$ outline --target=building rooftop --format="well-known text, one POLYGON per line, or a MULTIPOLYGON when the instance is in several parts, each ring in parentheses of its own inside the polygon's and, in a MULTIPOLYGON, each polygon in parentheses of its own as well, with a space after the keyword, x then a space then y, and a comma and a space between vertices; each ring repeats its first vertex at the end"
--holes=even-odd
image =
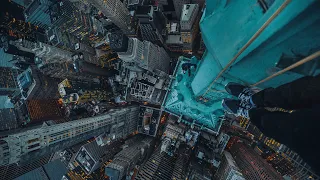
POLYGON ((166 42, 166 44, 183 44, 181 37, 181 35, 168 35, 166 42))
POLYGON ((49 180, 49 179, 45 173, 43 168, 41 167, 38 168, 23 175, 15 179, 16 180, 49 180))
POLYGON ((189 21, 191 18, 194 11, 199 5, 197 4, 185 4, 183 7, 182 13, 181 16, 181 21, 189 21))
POLYGON ((68 170, 67 169, 65 165, 61 161, 57 159, 49 163, 44 165, 43 168, 45 171, 50 180, 61 180, 61 179, 65 173, 66 174, 68 170))
MULTIPOLYGON (((79 151, 75 159, 84 170, 88 173, 90 173, 94 167, 94 164, 95 166, 97 160, 99 160, 99 156, 96 160, 95 157, 92 157, 93 154, 93 156, 95 155, 94 153, 92 154, 87 151, 89 150, 86 150, 86 147, 82 147, 79 151)), ((95 140, 93 143, 96 144, 95 140)))
POLYGON ((161 116, 161 110, 159 109, 154 108, 145 106, 140 106, 139 120, 138 123, 138 132, 142 134, 144 134, 155 137, 157 131, 161 116))
POLYGON ((33 170, 15 179, 16 180, 61 180, 63 176, 63 175, 67 173, 67 169, 65 165, 59 160, 55 160, 43 166, 33 170))
MULTIPOLYGON (((194 59, 189 59, 182 57, 180 57, 175 70, 174 77, 176 77, 172 80, 171 85, 164 103, 163 103, 165 110, 170 112, 180 117, 181 121, 185 123, 190 125, 194 124, 202 128, 206 128, 214 132, 214 133, 218 133, 222 122, 219 118, 220 116, 224 115, 224 111, 221 108, 221 103, 214 101, 207 101, 209 102, 200 101, 193 91, 191 87, 191 83, 197 71, 191 68, 191 76, 188 75, 188 73, 184 74, 182 68, 182 64, 190 62, 197 64, 197 68, 204 62, 194 59)), ((211 71, 208 67, 207 71, 211 71)))

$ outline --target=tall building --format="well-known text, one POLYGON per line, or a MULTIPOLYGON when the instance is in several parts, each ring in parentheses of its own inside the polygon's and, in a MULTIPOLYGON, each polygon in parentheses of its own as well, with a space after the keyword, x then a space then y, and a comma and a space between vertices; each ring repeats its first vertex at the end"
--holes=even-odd
MULTIPOLYGON (((269 76, 276 71, 295 63, 319 50, 319 43, 315 43, 314 38, 320 35, 316 33, 319 28, 319 24, 320 14, 316 12, 319 5, 319 1, 313 0, 311 1, 292 1, 288 2, 268 1, 267 6, 255 2, 255 1, 225 3, 228 1, 206 1, 206 8, 199 24, 201 28, 203 40, 207 48, 206 52, 199 62, 186 58, 181 58, 176 68, 175 76, 177 80, 172 80, 170 93, 168 92, 166 103, 164 103, 165 110, 173 113, 177 115, 182 115, 194 120, 199 128, 205 129, 207 128, 214 133, 218 133, 222 123, 218 118, 224 113, 221 104, 221 100, 225 98, 231 98, 228 93, 223 92, 225 85, 229 82, 246 82, 249 84, 254 84, 266 78, 266 71, 269 76), (182 65, 187 61, 197 63, 197 68, 190 79, 183 75, 181 71, 182 65), (266 23, 269 25, 265 28, 261 29, 262 32, 249 47, 246 45, 255 34, 266 23), (272 16, 278 9, 283 11, 276 16, 272 16), (312 45, 302 50, 300 47, 306 44, 312 45), (310 18, 309 13, 314 13, 314 18, 310 18), (251 22, 249 23, 232 23, 236 21, 239 22, 251 22), (270 22, 266 21, 270 18, 274 20, 270 22), (247 69, 252 67, 254 67, 254 71, 247 69), (253 11, 262 13, 247 13, 253 11), (241 56, 234 56, 239 53, 241 56), (183 96, 183 100, 178 99, 183 96), (303 57, 298 54, 304 54, 303 57), (220 71, 225 68, 226 71, 220 71)), ((317 61, 314 61, 309 64, 302 65, 300 70, 294 69, 282 76, 278 76, 263 83, 259 84, 259 88, 276 87, 294 80, 306 75, 315 74, 314 68, 317 61)))
POLYGON ((178 21, 172 21, 167 24, 167 28, 168 34, 166 38, 166 46, 170 51, 175 52, 183 52, 183 42, 181 37, 180 26, 180 22, 178 21))
POLYGON ((187 174, 187 170, 192 150, 197 138, 197 135, 185 131, 185 126, 181 124, 174 124, 173 117, 169 115, 168 125, 162 130, 163 134, 161 138, 161 142, 148 160, 140 169, 136 177, 137 180, 150 179, 186 179, 187 174))
POLYGON ((94 64, 86 62, 83 59, 77 58, 74 62, 56 63, 45 64, 39 67, 39 70, 44 74, 50 77, 54 78, 76 80, 82 80, 86 82, 89 81, 94 81, 94 82, 98 81, 99 77, 110 77, 117 73, 117 71, 113 69, 110 69, 105 67, 97 66, 94 64))
MULTIPOLYGON (((86 144, 81 147, 77 153, 75 157, 75 160, 86 173, 86 174, 90 174, 94 172, 95 170, 99 168, 106 162, 110 160, 121 150, 120 145, 121 147, 121 142, 112 142, 111 144, 105 145, 98 145, 97 141, 93 141, 91 142, 86 144)), ((117 137, 120 138, 122 137, 117 137)))
POLYGON ((160 109, 150 107, 146 106, 140 106, 139 118, 138 125, 138 131, 140 134, 144 134, 155 137, 157 132, 160 121, 161 116, 162 112, 160 109))
MULTIPOLYGON (((72 71, 78 72, 81 71, 85 71, 93 75, 111 76, 115 72, 107 71, 101 67, 96 67, 97 65, 101 65, 101 63, 94 53, 95 53, 91 46, 87 46, 87 47, 83 44, 77 44, 76 50, 82 51, 77 53, 57 47, 45 43, 39 42, 34 42, 22 39, 18 39, 20 40, 10 41, 9 45, 14 47, 25 54, 32 54, 34 58, 34 63, 40 68, 43 66, 47 66, 47 64, 58 63, 66 66, 64 69, 67 68, 68 63, 71 67, 72 71)), ((49 67, 55 69, 54 67, 55 65, 49 67)), ((62 71, 58 67, 57 71, 62 71)))
POLYGON ((184 44, 181 38, 181 34, 175 34, 173 35, 171 34, 167 36, 166 45, 171 52, 183 52, 184 46, 184 44))
POLYGON ((29 22, 34 25, 38 26, 42 28, 47 29, 52 25, 50 15, 49 8, 52 4, 52 1, 50 0, 34 0, 32 2, 24 11, 25 18, 26 22, 29 22))
POLYGON ((98 82, 92 81, 94 80, 89 81, 79 80, 73 80, 65 79, 60 83, 59 84, 59 91, 60 95, 67 94, 76 93, 80 91, 93 90, 98 90, 102 88, 101 84, 98 82))
POLYGON ((90 46, 87 44, 80 42, 78 43, 76 43, 75 46, 75 50, 78 52, 87 53, 93 56, 97 53, 96 52, 95 48, 94 48, 91 46, 90 46))
POLYGON ((89 36, 90 36, 92 31, 93 31, 92 23, 92 19, 89 15, 84 13, 77 8, 72 2, 59 0, 60 1, 55 2, 51 7, 50 5, 50 15, 53 26, 58 28, 64 32, 70 33, 72 35, 82 40, 88 40, 89 36))
POLYGON ((170 79, 168 77, 165 73, 158 74, 147 71, 148 72, 131 72, 131 74, 134 74, 133 78, 130 78, 127 87, 126 96, 127 94, 127 100, 132 101, 137 101, 148 102, 148 103, 160 105, 163 101, 165 97, 167 85, 168 84, 170 79))
POLYGON ((164 35, 165 35, 166 29, 166 19, 162 12, 161 11, 158 6, 138 6, 137 10, 136 11, 136 16, 139 20, 139 25, 142 37, 142 41, 143 40, 149 41, 160 46, 162 46, 164 42, 163 34, 164 35))
POLYGON ((137 117, 133 117, 133 120, 129 120, 125 122, 119 122, 119 124, 116 124, 111 127, 110 130, 99 136, 96 140, 86 144, 81 147, 76 156, 75 159, 77 161, 87 174, 90 174, 98 168, 103 164, 113 158, 115 154, 119 152, 120 150, 121 143, 117 142, 119 140, 125 138, 130 135, 137 131, 137 125, 138 121, 137 117))
POLYGON ((161 143, 157 148, 152 154, 148 161, 141 166, 137 175, 135 178, 137 180, 147 180, 154 179, 158 180, 169 179, 185 179, 186 177, 186 169, 187 169, 190 156, 190 152, 187 147, 183 146, 180 147, 178 151, 176 155, 177 156, 171 156, 169 155, 165 152, 161 151, 161 145, 162 147, 161 143))
POLYGON ((73 53, 69 51, 64 50, 57 47, 52 46, 48 44, 40 42, 34 42, 22 39, 18 39, 20 40, 10 41, 10 45, 14 46, 21 51, 27 52, 36 54, 34 55, 38 57, 39 57, 43 64, 48 63, 53 63, 57 62, 61 63, 62 62, 71 61, 73 53))
POLYGON ((273 139, 266 136, 255 126, 253 124, 249 124, 247 127, 247 131, 254 135, 255 139, 270 148, 276 152, 273 156, 268 158, 268 160, 272 165, 272 166, 276 168, 278 172, 287 176, 298 179, 303 179, 308 177, 319 178, 319 177, 311 168, 297 153, 293 151, 289 148, 282 144, 281 144, 273 139))
POLYGON ((90 3, 103 13, 106 16, 118 27, 119 27, 124 34, 130 34, 135 33, 135 29, 131 27, 131 17, 129 11, 123 3, 119 0, 112 0, 108 1, 100 0, 91 0, 90 3))
MULTIPOLYGON (((33 52, 22 50, 17 47, 14 45, 11 44, 15 41, 11 41, 10 39, 16 39, 9 36, 11 35, 7 35, 5 31, 3 34, 0 34, 1 38, 1 42, 0 47, 3 48, 3 53, 1 54, 5 54, 5 53, 9 56, 11 56, 11 63, 14 64, 21 69, 25 69, 26 68, 22 68, 14 63, 13 61, 19 61, 17 62, 23 61, 27 62, 27 64, 32 64, 34 61, 35 56, 33 52), (16 55, 17 56, 12 56, 12 55, 16 55)), ((24 64, 26 65, 26 63, 22 63, 24 64)), ((8 64, 8 61, 7 63, 4 64, 8 64)), ((9 65, 4 65, 7 66, 9 65)))
POLYGON ((282 176, 269 164, 256 153, 253 149, 246 145, 242 143, 236 143, 231 147, 230 151, 245 179, 250 180, 262 179, 269 180, 278 180, 282 179, 282 176))
POLYGON ((183 7, 181 15, 180 23, 181 33, 181 38, 184 46, 184 50, 187 51, 192 51, 194 43, 194 41, 198 34, 199 30, 199 5, 197 4, 184 4, 183 7))
POLYGON ((274 153, 269 156, 268 155, 267 159, 266 159, 268 163, 272 165, 272 167, 278 171, 282 176, 290 176, 296 172, 292 162, 291 162, 283 156, 281 154, 277 153, 274 153))
POLYGON ((170 58, 166 51, 162 48, 148 41, 141 41, 135 38, 128 38, 122 35, 115 33, 110 36, 110 45, 113 50, 117 51, 120 59, 121 59, 126 63, 133 68, 138 68, 138 70, 144 69, 153 72, 156 70, 159 70, 165 73, 169 73, 170 63, 170 58))
MULTIPOLYGON (((292 173, 290 168, 287 174, 287 176, 291 177, 293 179, 308 179, 306 178, 314 179, 319 179, 320 177, 319 175, 315 173, 313 169, 295 152, 289 148, 282 144, 279 150, 279 155, 281 155, 280 159, 283 158, 284 158, 289 161, 293 165, 295 169, 292 173)), ((286 168, 286 166, 285 162, 284 164, 279 164, 281 165, 281 167, 285 166, 284 168, 286 168)))
POLYGON ((110 178, 108 179, 120 180, 127 176, 129 176, 129 173, 133 170, 135 166, 139 161, 143 161, 143 160, 147 153, 150 148, 152 142, 152 138, 148 137, 133 137, 134 139, 130 144, 126 144, 129 146, 125 148, 117 154, 115 156, 112 160, 112 162, 105 167, 105 175, 110 178))
POLYGON ((10 95, 10 96, 20 92, 20 91, 17 80, 18 75, 18 71, 9 67, 0 67, 0 95, 10 95))
POLYGON ((1 165, 7 165, 15 163, 22 163, 30 161, 31 159, 35 160, 47 154, 49 154, 59 149, 63 149, 69 147, 82 141, 105 132, 111 132, 113 127, 118 127, 118 129, 125 128, 125 125, 132 121, 137 121, 139 111, 139 107, 132 106, 118 110, 112 110, 107 114, 64 123, 49 126, 45 125, 34 129, 12 134, 0 140, 1 141, 0 145, 3 150, 1 153, 1 165))
POLYGON ((86 73, 82 73, 80 69, 79 70, 75 70, 74 65, 72 62, 66 62, 64 63, 56 63, 44 64, 43 66, 39 67, 40 72, 43 73, 43 74, 53 78, 57 78, 74 80, 93 81, 95 77, 91 75, 86 73))
POLYGON ((183 10, 182 11, 184 4, 189 4, 190 2, 190 0, 173 0, 173 3, 175 10, 176 15, 178 20, 182 19, 181 18, 181 14, 183 10))
POLYGON ((15 109, 13 108, 3 108, 5 109, 0 109, 0 131, 7 130, 9 130, 14 129, 18 127, 18 124, 15 109))
POLYGON ((173 172, 173 171, 175 164, 175 159, 164 152, 160 152, 160 148, 154 152, 149 159, 140 169, 135 179, 140 180, 159 179, 171 179, 173 172))
POLYGON ((27 39, 33 41, 38 41, 45 42, 47 39, 44 29, 38 27, 30 23, 26 22, 23 13, 23 7, 9 0, 4 0, 3 2, 2 0, 2 5, 0 8, 0 22, 1 26, 0 28, 0 32, 6 34, 11 39, 17 39, 22 38, 27 39))
POLYGON ((235 161, 230 153, 226 151, 224 151, 223 154, 223 158, 220 165, 218 170, 217 171, 214 176, 214 179, 219 180, 233 180, 231 179, 238 180, 245 180, 245 179, 239 169, 235 161))

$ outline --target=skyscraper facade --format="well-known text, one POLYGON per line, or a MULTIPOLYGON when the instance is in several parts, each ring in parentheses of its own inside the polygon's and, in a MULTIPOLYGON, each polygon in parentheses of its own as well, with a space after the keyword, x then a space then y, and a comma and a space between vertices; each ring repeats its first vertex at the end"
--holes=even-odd
POLYGON ((184 4, 186 4, 190 3, 190 0, 173 0, 173 2, 175 10, 176 15, 178 20, 180 20, 181 16, 182 9, 184 4))
POLYGON ((133 107, 124 108, 120 110, 114 110, 106 114, 89 118, 49 126, 45 125, 41 127, 23 132, 12 134, 0 140, 3 151, 1 151, 1 158, 0 165, 6 165, 14 163, 21 163, 26 162, 32 159, 36 159, 46 154, 52 153, 54 151, 68 147, 91 137, 96 136, 104 132, 110 132, 114 130, 124 130, 129 127, 124 126, 132 121, 137 121, 139 111, 139 107, 131 106, 133 107), (118 127, 115 129, 111 128, 113 127, 118 127))
POLYGON ((130 66, 134 66, 153 72, 157 70, 167 73, 169 72, 170 58, 166 51, 162 48, 148 41, 141 41, 135 38, 127 38, 123 36, 116 34, 112 34, 110 38, 111 48, 117 51, 120 59, 121 59, 130 66))
POLYGON ((158 6, 138 6, 136 13, 136 16, 139 20, 139 25, 142 37, 142 41, 143 40, 149 41, 158 45, 162 46, 164 42, 163 34, 164 35, 166 24, 166 19, 162 12, 161 11, 158 6))
POLYGON ((110 179, 119 180, 123 179, 123 177, 127 176, 133 169, 138 162, 143 160, 146 155, 148 150, 150 147, 152 142, 152 138, 148 137, 132 137, 135 139, 129 144, 127 145, 130 146, 126 148, 121 151, 113 158, 112 162, 105 167, 105 175, 109 177, 110 179))
POLYGON ((236 143, 231 147, 230 151, 243 175, 247 180, 265 179, 266 180, 278 180, 282 179, 282 176, 269 164, 256 153, 253 149, 246 145, 242 143, 236 143))
POLYGON ((232 156, 229 152, 225 151, 223 153, 223 158, 220 164, 219 168, 214 176, 215 179, 218 180, 245 180, 236 163, 232 156))
POLYGON ((292 162, 291 162, 283 156, 280 154, 278 153, 274 153, 267 157, 267 162, 273 166, 282 176, 286 176, 285 175, 289 176, 295 173, 295 167, 294 167, 292 162))
POLYGON ((109 18, 113 23, 121 29, 123 33, 128 34, 130 34, 134 32, 135 31, 131 26, 131 18, 129 12, 129 11, 123 3, 119 0, 111 0, 107 1, 103 0, 92 0, 89 2, 99 10, 101 10, 103 14, 109 18))
POLYGON ((4 0, 3 2, 2 0, 2 5, 0 8, 0 22, 1 26, 0 28, 0 32, 6 34, 11 39, 15 39, 22 38, 27 39, 33 41, 39 41, 44 42, 47 40, 46 38, 44 29, 30 23, 26 22, 24 16, 23 11, 23 7, 9 0, 4 0))
POLYGON ((10 41, 10 44, 16 47, 21 51, 33 53, 43 61, 43 63, 53 63, 57 62, 61 63, 62 62, 71 61, 73 53, 69 51, 64 50, 50 45, 45 43, 39 42, 34 42, 22 39, 18 39, 20 40, 10 41))
POLYGON ((169 179, 185 179, 186 172, 187 166, 189 160, 189 156, 185 149, 184 150, 179 152, 175 158, 175 156, 171 156, 166 153, 161 151, 161 144, 153 153, 146 163, 143 164, 140 168, 138 173, 135 178, 137 180, 147 180, 154 179, 158 180, 169 179))
POLYGON ((315 178, 313 179, 318 179, 320 178, 306 162, 295 152, 289 148, 284 145, 281 145, 281 147, 279 150, 279 155, 280 155, 287 160, 291 162, 290 164, 292 164, 295 168, 295 170, 293 172, 287 171, 288 173, 287 175, 293 179, 306 179, 310 177, 315 178))
MULTIPOLYGON (((121 150, 120 146, 123 145, 117 140, 123 139, 137 131, 137 127, 138 119, 137 117, 132 117, 133 119, 123 122, 118 122, 118 124, 114 124, 110 129, 110 131, 105 132, 93 141, 82 146, 76 155, 75 160, 77 161, 87 174, 90 174, 98 168, 104 163, 110 160, 121 150)), ((126 155, 128 152, 126 150, 126 155)), ((128 156, 131 157, 131 155, 128 156)))
POLYGON ((77 8, 72 2, 59 0, 60 1, 55 2, 51 7, 50 5, 50 15, 53 26, 58 28, 64 32, 66 32, 82 40, 88 40, 89 36, 93 30, 91 17, 87 14, 84 13, 77 8))
POLYGON ((0 109, 0 131, 14 129, 18 127, 17 119, 16 115, 15 110, 14 108, 3 108, 5 109, 0 109))
MULTIPOLYGON (((91 73, 95 75, 99 74, 103 75, 108 75, 108 72, 100 68, 96 67, 96 65, 101 65, 101 63, 95 55, 94 50, 90 46, 86 47, 82 43, 81 47, 83 48, 81 52, 75 53, 71 51, 60 48, 50 45, 46 43, 38 42, 34 42, 23 39, 17 39, 19 40, 10 41, 9 44, 25 54, 31 54, 35 57, 33 61, 36 63, 39 68, 48 64, 56 63, 65 64, 69 63, 76 72, 80 71, 79 67, 79 63, 83 62, 84 63, 90 63, 84 65, 83 69, 89 71, 93 66, 96 68, 93 72, 91 69, 91 73)), ((79 47, 75 50, 79 50, 80 46, 78 43, 79 47)))
POLYGON ((198 26, 199 18, 199 13, 198 15, 199 9, 199 5, 197 4, 184 4, 183 7, 180 21, 181 31, 181 37, 185 51, 192 51, 195 38, 197 37, 199 30, 199 24, 198 26))
POLYGON ((101 167, 101 165, 113 158, 121 149, 120 146, 123 145, 119 142, 112 142, 111 144, 105 145, 98 145, 97 141, 93 141, 91 142, 86 144, 81 147, 77 153, 75 157, 75 160, 86 173, 86 174, 90 174, 96 170, 97 169, 101 167))
POLYGON ((43 66, 39 67, 39 69, 43 74, 53 78, 57 78, 64 79, 69 78, 67 79, 73 80, 94 81, 94 77, 88 74, 84 73, 83 74, 80 70, 76 71, 72 62, 66 62, 64 63, 56 63, 44 64, 43 66))
POLYGON ((9 67, 0 67, 0 95, 12 95, 15 93, 20 92, 20 91, 17 80, 18 72, 18 71, 9 67))
POLYGON ((32 24, 46 29, 50 27, 52 25, 49 11, 49 7, 52 5, 52 1, 50 0, 34 0, 24 11, 25 18, 26 22, 28 22, 32 23, 32 24))

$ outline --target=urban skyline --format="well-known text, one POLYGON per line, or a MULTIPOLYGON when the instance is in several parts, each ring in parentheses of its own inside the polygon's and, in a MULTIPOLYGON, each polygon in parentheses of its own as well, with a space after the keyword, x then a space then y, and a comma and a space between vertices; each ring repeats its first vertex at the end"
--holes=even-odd
MULTIPOLYGON (((251 90, 255 95, 269 88, 275 88, 305 76, 319 76, 319 67, 317 61, 310 61, 292 69, 291 65, 319 51, 320 15, 317 11, 320 6, 318 1, 263 0, 253 1, 167 0, 3 0, 0 9, 0 180, 18 179, 109 180, 113 179, 166 180, 255 179, 271 180, 284 179, 320 179, 318 166, 300 149, 311 150, 308 146, 315 145, 316 135, 289 136, 305 147, 299 147, 269 132, 251 116, 239 113, 231 113, 225 103, 226 99, 247 103, 243 98, 248 95, 251 102, 258 109, 252 95, 234 94, 228 85, 234 83, 252 86, 251 90)), ((300 110, 267 106, 263 111, 290 114, 300 110)), ((289 133, 287 128, 280 133, 289 133)), ((252 107, 243 106, 249 111, 252 107)))

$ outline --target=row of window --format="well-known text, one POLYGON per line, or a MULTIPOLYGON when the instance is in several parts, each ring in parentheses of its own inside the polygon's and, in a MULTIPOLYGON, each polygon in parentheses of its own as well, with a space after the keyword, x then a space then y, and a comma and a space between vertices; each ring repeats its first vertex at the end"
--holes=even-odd
MULTIPOLYGON (((55 133, 55 136, 50 135, 51 139, 50 138, 49 143, 53 143, 59 141, 59 140, 68 138, 68 137, 84 133, 85 132, 90 131, 94 129, 95 129, 94 126, 95 123, 91 123, 83 126, 77 127, 71 131, 66 130, 58 133, 55 133), (75 133, 74 131, 75 129, 75 133), (60 136, 57 136, 58 135, 60 136)), ((109 122, 103 122, 103 120, 100 120, 96 122, 98 123, 97 127, 101 127, 106 125, 109 122)))

